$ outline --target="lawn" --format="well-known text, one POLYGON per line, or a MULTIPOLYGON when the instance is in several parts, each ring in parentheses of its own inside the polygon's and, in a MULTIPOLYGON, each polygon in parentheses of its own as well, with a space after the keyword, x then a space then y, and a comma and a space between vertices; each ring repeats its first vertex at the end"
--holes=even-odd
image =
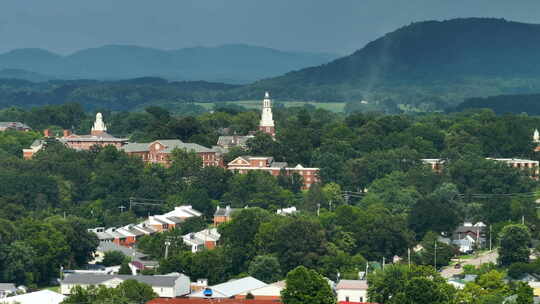
MULTIPOLYGON (((345 102, 315 102, 293 101, 275 101, 275 103, 282 104, 286 107, 300 107, 309 104, 322 109, 328 110, 334 112, 343 112, 345 106, 345 102)), ((234 104, 242 106, 249 109, 256 109, 260 108, 262 104, 262 100, 247 100, 245 101, 238 101, 224 102, 222 103, 234 104)), ((214 107, 214 103, 194 103, 209 110, 214 107)))

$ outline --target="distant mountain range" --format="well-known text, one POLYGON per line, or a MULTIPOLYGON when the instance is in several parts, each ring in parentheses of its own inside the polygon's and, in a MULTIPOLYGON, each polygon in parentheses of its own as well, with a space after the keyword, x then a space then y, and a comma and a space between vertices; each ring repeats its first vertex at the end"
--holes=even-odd
MULTIPOLYGON (((199 80, 230 83, 248 83, 261 79, 280 75, 287 72, 328 62, 339 56, 333 54, 301 52, 290 52, 261 47, 236 44, 213 47, 198 47, 173 50, 163 50, 134 46, 112 45, 82 50, 66 56, 62 56, 42 49, 18 49, 0 55, 0 70, 17 71, 14 76, 18 78, 35 81, 35 75, 42 75, 41 79, 88 79, 113 80, 143 77, 159 77, 171 80, 199 80)), ((11 74, 5 72, 0 72, 0 77, 11 74)))
POLYGON ((405 103, 436 101, 440 102, 457 103, 468 97, 508 94, 540 92, 540 25, 512 22, 501 19, 481 18, 467 18, 444 21, 430 21, 414 23, 399 29, 376 40, 350 55, 322 65, 291 72, 282 76, 257 82, 240 90, 241 98, 252 98, 260 95, 263 90, 271 90, 277 98, 290 99, 308 99, 334 101, 338 100, 389 99, 405 103))
MULTIPOLYGON (((194 48, 169 51, 127 46, 109 46, 81 51, 68 56, 60 56, 43 50, 33 49, 16 50, 0 56, 0 78, 9 78, 54 80, 44 83, 34 84, 9 80, 1 81, 0 98, 1 105, 41 105, 51 102, 75 101, 95 106, 127 110, 151 104, 248 100, 260 99, 267 90, 278 100, 349 101, 348 109, 369 111, 382 110, 390 112, 411 111, 437 111, 451 108, 471 97, 540 93, 540 25, 521 23, 489 18, 466 18, 443 21, 429 21, 410 24, 369 43, 363 48, 348 56, 331 61, 334 55, 324 54, 294 53, 241 45, 229 45, 213 48, 194 48), (177 80, 206 80, 214 83, 201 82, 167 81, 155 77, 177 80), (99 79, 101 81, 60 81, 73 78, 99 79), (286 74, 255 81, 246 85, 232 85, 280 74, 286 74), (125 82, 117 79, 134 78, 141 78, 125 82)), ((471 100, 468 105, 476 107, 485 101, 471 100)))

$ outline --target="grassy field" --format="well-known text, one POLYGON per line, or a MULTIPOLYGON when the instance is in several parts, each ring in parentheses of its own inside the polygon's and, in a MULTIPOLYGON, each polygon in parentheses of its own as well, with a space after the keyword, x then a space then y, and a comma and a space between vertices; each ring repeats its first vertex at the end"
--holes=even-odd
MULTIPOLYGON (((286 107, 294 107, 303 106, 307 104, 313 105, 317 108, 328 110, 334 112, 343 112, 345 106, 345 102, 314 102, 292 101, 277 101, 274 103, 282 104, 286 107)), ((249 100, 245 101, 238 101, 225 102, 223 103, 234 104, 250 109, 255 108, 260 108, 262 103, 260 100, 249 100)), ((195 103, 195 104, 203 107, 210 110, 214 107, 214 103, 195 103)))

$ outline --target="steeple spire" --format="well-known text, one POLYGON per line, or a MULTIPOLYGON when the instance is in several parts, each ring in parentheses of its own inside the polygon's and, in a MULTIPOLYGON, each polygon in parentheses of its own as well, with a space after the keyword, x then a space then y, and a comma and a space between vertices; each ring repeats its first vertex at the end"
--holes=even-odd
POLYGON ((540 142, 540 134, 538 130, 539 129, 535 129, 534 133, 533 134, 533 142, 537 144, 539 144, 540 142))
POLYGON ((272 136, 273 137, 275 137, 275 128, 272 111, 272 100, 271 100, 269 92, 265 92, 265 97, 263 101, 262 113, 261 118, 259 129, 260 131, 268 134, 272 136))
POLYGON ((101 113, 97 113, 96 115, 96 119, 93 126, 91 130, 91 135, 99 135, 107 132, 107 128, 103 120, 103 117, 101 113))

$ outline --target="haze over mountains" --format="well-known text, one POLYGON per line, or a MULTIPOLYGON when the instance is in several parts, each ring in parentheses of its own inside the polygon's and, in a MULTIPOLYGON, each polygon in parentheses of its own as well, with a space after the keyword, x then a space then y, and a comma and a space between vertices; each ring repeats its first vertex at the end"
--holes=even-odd
POLYGON ((17 69, 28 70, 35 79, 46 75, 91 78, 131 78, 137 76, 158 76, 170 79, 197 79, 236 83, 249 79, 258 79, 287 68, 289 71, 312 62, 314 66, 287 73, 281 76, 260 80, 244 86, 212 84, 169 83, 153 78, 144 78, 133 82, 109 81, 59 81, 38 85, 14 83, 4 85, 0 93, 3 98, 2 104, 44 104, 51 100, 58 103, 73 101, 130 110, 132 104, 150 104, 154 101, 180 103, 197 101, 204 102, 260 99, 268 89, 277 100, 343 101, 356 102, 367 99, 370 105, 391 105, 394 109, 408 107, 423 111, 439 110, 455 106, 470 97, 481 97, 505 94, 540 94, 540 25, 485 18, 466 18, 443 21, 430 21, 413 23, 377 39, 351 55, 326 63, 333 55, 279 52, 271 49, 234 45, 211 48, 198 48, 169 51, 123 46, 111 46, 86 50, 64 57, 41 50, 18 50, 0 56, 0 68, 11 68, 2 73, 16 76, 27 73, 17 69), (22 87, 31 92, 31 95, 21 93, 22 87))
POLYGON ((41 49, 18 49, 0 55, 0 74, 0 78, 14 74, 20 78, 29 80, 44 79, 103 79, 113 80, 152 76, 173 80, 200 80, 231 83, 248 83, 259 79, 276 76, 290 71, 324 63, 336 58, 337 55, 321 53, 297 52, 288 52, 267 48, 236 44, 230 44, 217 47, 198 47, 173 50, 161 50, 134 46, 112 45, 82 50, 67 56, 63 56, 41 49))

